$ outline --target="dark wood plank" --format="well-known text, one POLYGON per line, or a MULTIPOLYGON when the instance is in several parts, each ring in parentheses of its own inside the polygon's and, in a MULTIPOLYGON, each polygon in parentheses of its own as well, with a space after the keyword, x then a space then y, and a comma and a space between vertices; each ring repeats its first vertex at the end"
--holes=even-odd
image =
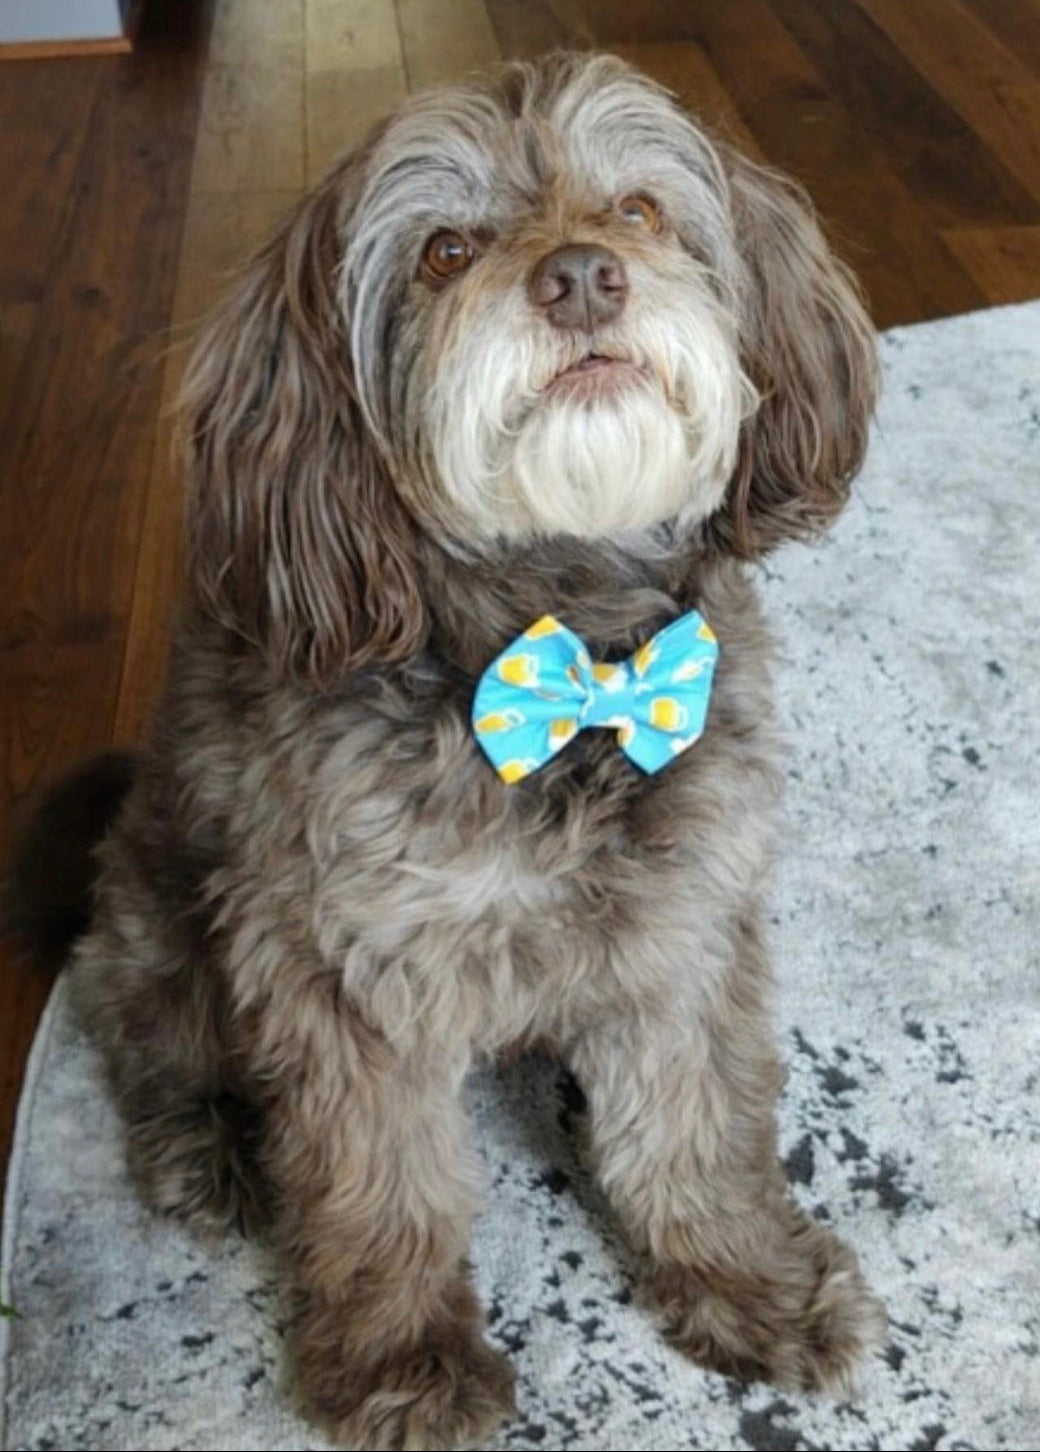
POLYGON ((550 7, 562 22, 577 30, 580 17, 586 33, 594 44, 606 48, 627 44, 661 43, 684 38, 684 28, 675 11, 702 8, 702 3, 695 6, 688 0, 679 0, 678 7, 667 0, 549 0, 550 7))
POLYGON ((1024 65, 1035 75, 1040 76, 1040 0, 961 0, 965 8, 1024 65))
POLYGON ((110 63, 110 73, 91 120, 90 137, 73 189, 75 202, 47 286, 47 295, 22 375, 4 451, 5 577, 21 604, 19 628, 6 636, 0 660, 0 697, 13 708, 13 738, 6 771, 8 789, 16 791, 76 752, 106 740, 138 538, 140 482, 150 465, 159 383, 157 346, 170 315, 194 136, 195 110, 185 110, 183 66, 192 58, 175 26, 125 63, 110 63), (88 691, 89 710, 73 683, 88 691))
POLYGON ((927 83, 874 21, 854 5, 827 0, 770 0, 771 6, 836 99, 870 136, 871 144, 940 226, 959 225, 971 219, 982 225, 1024 224, 1040 219, 1036 198, 1007 171, 960 114, 927 83))
POLYGON ((994 305, 1018 302, 1040 296, 1040 225, 1022 227, 983 229, 951 229, 944 234, 947 244, 984 292, 988 301, 994 305))
POLYGON ((689 41, 612 43, 609 50, 646 73, 675 94, 679 101, 713 131, 742 148, 745 153, 763 161, 768 160, 757 141, 744 122, 722 82, 701 49, 689 41))
POLYGON ((44 281, 71 203, 71 185, 89 130, 89 122, 104 67, 95 62, 59 61, 43 66, 14 66, 0 74, 0 143, 6 156, 19 164, 2 166, 3 204, 0 208, 0 441, 16 390, 15 383, 37 322, 44 281))
POLYGON ((575 7, 560 7, 547 0, 486 0, 487 8, 503 57, 507 59, 526 59, 554 49, 590 49, 595 43, 595 37, 584 17, 584 6, 575 14, 575 7))
MULTIPOLYGON (((6 586, 0 625, 0 716, 4 723, 0 762, 0 835, 5 843, 11 810, 41 779, 109 742, 140 532, 142 494, 151 460, 161 379, 158 359, 172 304, 204 68, 210 6, 147 8, 137 51, 127 57, 98 60, 97 92, 43 285, 39 310, 13 394, 0 447, 0 575, 6 586)), ((42 989, 9 955, 0 966, 0 1060, 7 1083, 18 1078, 42 989)), ((5 1158, 14 1100, 0 1100, 0 1157, 5 1158)), ((5 151, 0 186, 21 159, 5 151)))
POLYGON ((1009 48, 1005 46, 957 0, 916 0, 909 6, 902 0, 855 0, 891 38, 913 65, 956 109, 1026 188, 1040 199, 1040 82, 1009 48))
POLYGON ((678 0, 670 0, 671 12, 687 34, 704 51, 766 156, 776 165, 794 174, 806 185, 838 245, 864 281, 877 324, 887 326, 925 316, 937 317, 984 305, 984 296, 938 237, 923 206, 894 171, 887 157, 878 154, 853 113, 837 100, 765 0, 742 0, 738 6, 687 7, 678 0))
POLYGON ((0 135, 3 145, 3 205, 0 209, 0 302, 38 301, 58 230, 66 217, 71 200, 70 185, 89 133, 89 120, 107 62, 55 61, 46 66, 18 66, 0 73, 0 135))
POLYGON ((0 302, 0 439, 2 439, 8 412, 11 406, 28 348, 36 329, 40 311, 40 303, 31 300, 18 302, 0 302))

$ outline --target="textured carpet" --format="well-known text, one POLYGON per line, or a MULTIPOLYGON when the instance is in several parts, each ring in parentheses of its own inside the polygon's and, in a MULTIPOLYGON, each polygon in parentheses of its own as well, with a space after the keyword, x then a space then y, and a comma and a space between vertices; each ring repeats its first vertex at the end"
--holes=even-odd
MULTIPOLYGON (((497 1448, 1036 1448, 1040 1434, 1040 839, 1037 796, 1040 785, 1040 303, 891 332, 882 341, 887 393, 856 503, 822 548, 790 548, 769 565, 766 588, 788 647, 781 688, 791 732, 790 786, 772 930, 780 981, 778 1014, 791 1074, 782 1109, 783 1148, 796 1195, 855 1244, 892 1317, 888 1347, 865 1368, 861 1397, 846 1405, 737 1384, 694 1368, 665 1347, 634 1290, 632 1262, 576 1153, 577 1095, 553 1065, 538 1060, 475 1079, 471 1091, 488 1171, 488 1209, 476 1228, 475 1259, 495 1342, 511 1352, 520 1373, 518 1415, 497 1448)), ((295 1415, 285 1394, 284 1307, 268 1260, 249 1244, 203 1245, 143 1213, 123 1177, 120 1129, 58 989, 40 1034, 23 1098, 3 1236, 4 1293, 22 1314, 5 1325, 6 1445, 10 1448, 317 1448, 326 1445, 295 1415)))

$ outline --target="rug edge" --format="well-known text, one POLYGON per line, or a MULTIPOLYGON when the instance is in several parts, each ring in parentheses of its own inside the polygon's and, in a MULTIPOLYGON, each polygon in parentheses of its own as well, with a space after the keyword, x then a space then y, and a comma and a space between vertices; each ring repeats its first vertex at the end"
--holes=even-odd
POLYGON ((902 323, 894 323, 885 328, 876 328, 876 335, 880 340, 893 335, 900 335, 924 328, 940 328, 946 325, 961 323, 973 319, 1026 312, 1040 308, 1040 294, 1034 297, 951 313, 935 318, 902 323))
MULTIPOLYGON (((63 973, 55 982, 49 994, 32 1042, 19 1094, 10 1152, 7 1166, 3 1201, 2 1232, 0 1239, 0 1298, 15 1305, 12 1287, 13 1261, 17 1239, 18 1215, 22 1176, 36 1101, 36 1091, 52 1041, 55 1022, 66 997, 66 978, 63 973)), ((7 1433, 10 1339, 13 1322, 7 1318, 0 1318, 0 1447, 7 1447, 7 1433)))

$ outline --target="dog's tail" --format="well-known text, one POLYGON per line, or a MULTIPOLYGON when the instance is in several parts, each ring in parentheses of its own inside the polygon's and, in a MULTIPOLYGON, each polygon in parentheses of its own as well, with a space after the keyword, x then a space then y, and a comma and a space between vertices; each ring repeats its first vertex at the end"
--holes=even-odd
POLYGON ((90 926, 96 869, 93 852, 111 825, 131 785, 137 758, 132 753, 112 751, 81 765, 50 786, 39 799, 30 803, 13 836, 10 873, 4 886, 2 907, 5 926, 24 940, 37 964, 55 974, 63 965, 76 939, 90 926))

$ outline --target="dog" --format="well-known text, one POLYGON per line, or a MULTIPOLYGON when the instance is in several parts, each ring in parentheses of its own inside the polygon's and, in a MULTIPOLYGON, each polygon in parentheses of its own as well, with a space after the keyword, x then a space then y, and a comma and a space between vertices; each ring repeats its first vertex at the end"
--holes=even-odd
POLYGON ((602 1187, 642 1257, 666 1335, 694 1360, 732 1375, 847 1393, 858 1358, 880 1339, 884 1316, 850 1249, 789 1199, 775 1144, 775 1104, 783 1077, 768 1023, 770 976, 762 925, 783 752, 771 695, 771 634, 747 566, 786 540, 821 532, 841 510, 864 454, 877 383, 874 336, 853 277, 831 252, 802 191, 714 138, 657 85, 611 57, 559 55, 409 100, 334 168, 247 269, 200 343, 185 384, 190 559, 165 693, 117 817, 99 846, 93 917, 72 958, 74 996, 102 1048, 127 1127, 129 1164, 149 1205, 205 1228, 264 1227, 296 1296, 295 1362, 306 1405, 343 1445, 379 1448, 479 1445, 513 1410, 513 1372, 487 1341, 467 1265, 468 1231, 481 1188, 460 1094, 474 1060, 549 1039, 588 1098, 590 1153, 602 1187), (681 627, 700 650, 676 668, 702 695, 619 717, 601 699, 619 680, 638 707, 647 663, 681 627), (547 753, 490 757, 497 731, 520 730, 523 704, 473 705, 489 679, 551 716, 547 753), (629 754, 639 732, 668 758, 647 768, 629 754))

